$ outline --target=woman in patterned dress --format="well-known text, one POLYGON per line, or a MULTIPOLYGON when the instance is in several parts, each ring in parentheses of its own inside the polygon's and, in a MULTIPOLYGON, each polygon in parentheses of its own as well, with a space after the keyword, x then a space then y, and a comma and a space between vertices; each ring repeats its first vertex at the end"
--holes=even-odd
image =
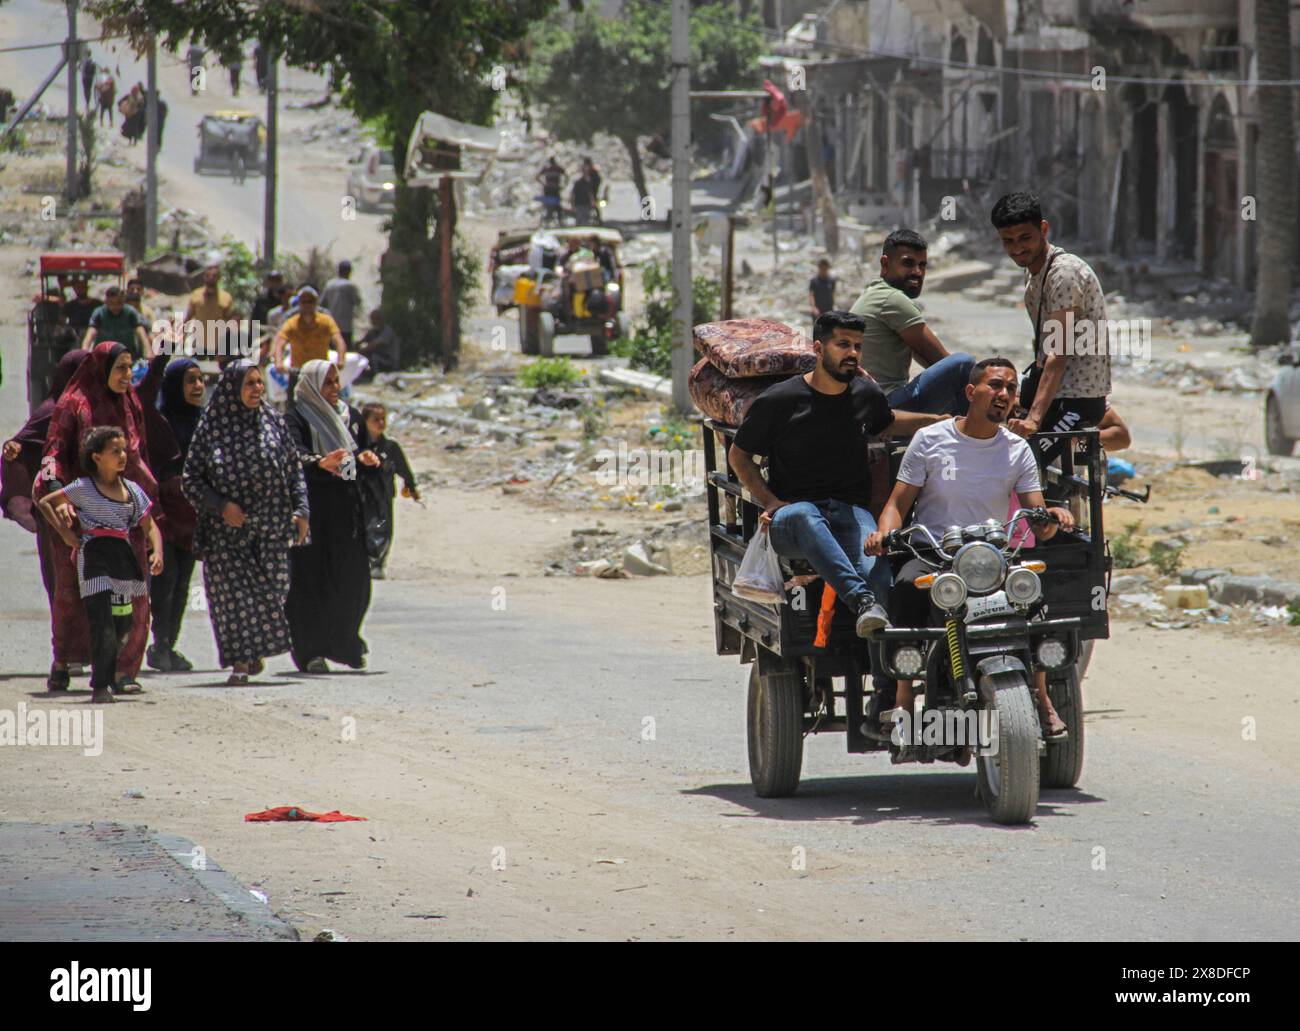
POLYGON ((184 464, 184 491, 198 513, 194 549, 204 564, 204 584, 221 667, 233 667, 228 685, 244 684, 264 667, 264 659, 290 650, 290 635, 285 605, 289 590, 290 545, 307 541, 309 509, 301 462, 282 417, 263 401, 264 384, 260 370, 246 359, 228 364, 198 423, 184 464))
MULTIPOLYGON (((157 501, 157 484, 147 463, 145 422, 142 408, 131 384, 131 352, 121 343, 106 341, 97 345, 81 362, 53 411, 39 474, 32 493, 35 502, 72 482, 81 475, 79 449, 86 432, 94 426, 115 426, 123 432, 127 447, 126 477, 140 486, 151 502, 157 501)), ((47 687, 51 691, 66 691, 69 685, 68 665, 89 663, 91 656, 90 630, 69 548, 55 533, 44 535, 54 580, 52 615, 53 660, 47 687)), ((134 597, 130 635, 118 655, 118 683, 134 687, 147 643, 150 611, 147 596, 134 597)), ((130 533, 130 542, 140 568, 147 569, 144 532, 138 526, 130 533)), ((70 527, 76 513, 66 504, 59 506, 61 520, 70 527)))

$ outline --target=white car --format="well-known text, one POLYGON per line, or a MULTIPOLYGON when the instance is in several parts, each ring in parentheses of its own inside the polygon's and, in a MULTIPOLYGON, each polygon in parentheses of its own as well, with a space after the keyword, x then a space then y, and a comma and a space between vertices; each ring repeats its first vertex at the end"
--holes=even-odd
POLYGON ((1289 346, 1279 353, 1279 369, 1266 392, 1265 407, 1265 436, 1268 452, 1278 455, 1291 455, 1296 442, 1300 437, 1300 331, 1289 346))
POLYGON ((361 212, 390 212, 394 209, 396 173, 391 150, 381 148, 374 144, 366 144, 352 160, 347 182, 347 194, 356 200, 357 209, 361 212))

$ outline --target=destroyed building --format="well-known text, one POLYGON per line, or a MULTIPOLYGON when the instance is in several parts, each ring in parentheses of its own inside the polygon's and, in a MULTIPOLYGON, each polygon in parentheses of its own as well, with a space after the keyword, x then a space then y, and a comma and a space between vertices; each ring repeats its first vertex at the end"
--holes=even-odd
MULTIPOLYGON (((1171 274, 1197 274, 1248 289, 1254 283, 1258 228, 1242 201, 1255 193, 1259 169, 1259 117, 1253 0, 768 0, 749 6, 765 20, 770 56, 763 61, 770 78, 788 91, 792 72, 810 92, 821 152, 840 209, 867 222, 916 224, 941 214, 945 197, 957 220, 982 225, 993 199, 1014 188, 1036 190, 1058 235, 1087 250, 1159 267, 1171 274)), ((1291 6, 1292 67, 1300 67, 1300 8, 1291 6)), ((806 161, 795 146, 793 179, 806 177, 806 161)))

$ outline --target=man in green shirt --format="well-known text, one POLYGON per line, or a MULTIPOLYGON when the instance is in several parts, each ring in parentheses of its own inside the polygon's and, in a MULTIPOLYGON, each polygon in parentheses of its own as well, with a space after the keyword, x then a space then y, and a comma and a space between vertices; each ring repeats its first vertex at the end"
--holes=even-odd
POLYGON ((98 343, 106 340, 120 343, 127 347, 135 361, 149 354, 150 349, 145 320, 136 309, 126 304, 126 296, 119 286, 110 286, 105 293, 105 303, 93 311, 82 345, 83 349, 90 350, 98 343))
POLYGON ((950 354, 926 324, 924 315, 915 303, 922 290, 927 264, 927 242, 913 230, 898 229, 885 239, 881 259, 881 277, 868 285, 850 311, 866 318, 862 355, 863 368, 878 382, 893 409, 940 414, 965 415, 969 404, 964 391, 976 360, 967 353, 950 354), (909 379, 911 363, 914 359, 925 368, 915 379, 909 379))

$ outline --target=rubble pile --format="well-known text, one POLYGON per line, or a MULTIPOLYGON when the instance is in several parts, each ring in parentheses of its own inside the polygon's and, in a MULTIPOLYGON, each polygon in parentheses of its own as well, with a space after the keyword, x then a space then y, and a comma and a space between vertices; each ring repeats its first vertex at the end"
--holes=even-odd
POLYGON ((710 568, 707 521, 701 511, 697 516, 646 526, 640 532, 620 533, 605 527, 600 520, 592 526, 572 530, 572 543, 567 553, 547 566, 543 575, 575 575, 606 579, 619 579, 637 576, 672 575, 692 575, 707 572, 710 568))
POLYGON ((515 384, 513 371, 498 370, 448 378, 400 373, 380 377, 353 401, 375 398, 387 404, 393 434, 405 442, 421 443, 443 469, 437 484, 466 489, 494 489, 542 506, 572 511, 636 511, 673 513, 698 508, 702 521, 703 496, 693 477, 701 477, 695 427, 667 422, 662 403, 639 394, 585 383, 576 386, 532 389, 515 384), (658 448, 662 454, 677 448, 683 457, 669 468, 685 476, 668 476, 659 471, 639 476, 625 460, 630 451, 658 448))

